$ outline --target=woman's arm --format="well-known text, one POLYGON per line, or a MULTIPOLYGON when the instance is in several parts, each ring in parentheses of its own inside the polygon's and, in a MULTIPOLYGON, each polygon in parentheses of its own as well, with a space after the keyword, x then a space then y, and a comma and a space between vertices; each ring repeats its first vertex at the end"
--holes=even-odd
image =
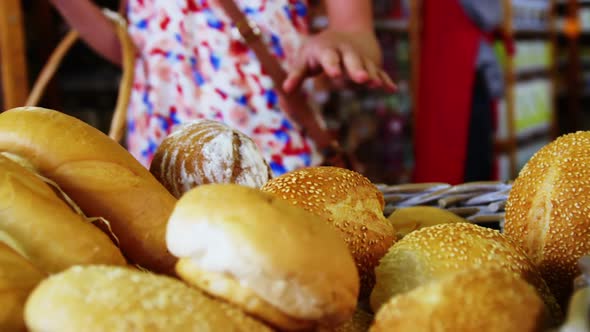
POLYGON ((49 0, 60 13, 71 27, 77 30, 84 41, 96 52, 114 64, 120 65, 122 56, 121 46, 117 36, 112 22, 103 14, 101 9, 89 0, 49 0))
POLYGON ((389 77, 381 68, 381 50, 374 32, 371 0, 326 0, 329 25, 327 29, 308 39, 299 55, 301 60, 290 73, 283 86, 286 91, 291 91, 297 88, 306 77, 323 72, 330 78, 336 81, 344 79, 360 84, 366 84, 372 87, 394 90, 395 86, 389 77))

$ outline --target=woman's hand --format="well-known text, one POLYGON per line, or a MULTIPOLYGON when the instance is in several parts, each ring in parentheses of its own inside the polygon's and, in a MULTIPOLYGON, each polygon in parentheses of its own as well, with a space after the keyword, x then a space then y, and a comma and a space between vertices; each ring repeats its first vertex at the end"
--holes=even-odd
POLYGON ((348 31, 342 32, 331 29, 327 29, 309 38, 305 43, 297 56, 299 60, 289 74, 283 85, 283 89, 288 93, 297 89, 307 77, 323 73, 335 83, 352 82, 359 84, 365 84, 372 88, 379 88, 389 91, 395 91, 396 87, 389 76, 381 69, 381 53, 379 45, 373 32, 369 30, 357 32, 348 31))

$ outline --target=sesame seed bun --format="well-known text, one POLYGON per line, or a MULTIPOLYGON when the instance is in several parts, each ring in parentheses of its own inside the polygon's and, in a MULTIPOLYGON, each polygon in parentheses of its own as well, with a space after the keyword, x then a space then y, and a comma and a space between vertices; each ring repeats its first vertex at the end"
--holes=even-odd
POLYGON ((270 331, 270 329, 229 305, 210 298, 198 291, 189 287, 177 279, 120 267, 96 266, 76 266, 46 279, 35 289, 26 303, 25 318, 27 326, 31 332, 128 331, 146 332, 171 331, 270 331))
POLYGON ((177 273, 189 283, 213 295, 230 301, 250 313, 283 329, 298 329, 303 327, 299 323, 311 328, 317 325, 334 327, 350 318, 355 308, 359 287, 358 272, 344 242, 335 230, 318 217, 260 190, 234 184, 209 184, 197 187, 184 194, 178 202, 169 220, 167 232, 167 244, 171 253, 183 261, 177 265, 177 273), (293 320, 296 324, 277 318, 277 311, 293 320), (212 273, 226 275, 226 279, 216 278, 212 273), (192 265, 184 264, 189 259, 192 265), (268 305, 274 309, 268 312, 268 305))
POLYGON ((548 326, 548 316, 543 302, 533 287, 516 275, 498 268, 476 268, 462 271, 414 289, 410 292, 393 297, 380 309, 370 330, 372 332, 397 331, 447 331, 451 332, 462 331, 499 332, 517 331, 521 332, 544 331, 548 326))
POLYGON ((177 199, 185 192, 199 185, 211 183, 234 183, 256 188, 260 187, 272 177, 270 168, 253 140, 244 134, 220 122, 209 120, 197 120, 181 126, 170 135, 164 139, 157 149, 150 166, 150 171, 177 199))
POLYGON ((491 265, 498 266, 521 276, 535 287, 558 322, 563 317, 558 304, 533 264, 523 251, 510 240, 497 231, 468 223, 452 223, 427 227, 409 234, 395 244, 382 259, 376 270, 376 285, 371 295, 371 306, 375 312, 392 297, 409 291, 427 283, 444 277, 461 270, 472 268, 480 268, 491 265))
POLYGON ((380 259, 395 241, 395 234, 393 226, 383 215, 384 201, 382 193, 367 178, 356 172, 342 168, 332 167, 311 167, 294 171, 272 179, 263 186, 260 190, 277 195, 289 202, 321 217, 337 229, 343 237, 356 262, 361 278, 361 295, 368 295, 374 284, 374 269, 380 259))
POLYGON ((565 306, 572 293, 573 280, 580 272, 577 265, 577 260, 590 252, 590 132, 578 132, 563 136, 539 150, 524 167, 515 181, 509 195, 506 206, 506 219, 504 233, 523 248, 538 268, 560 303, 565 306))

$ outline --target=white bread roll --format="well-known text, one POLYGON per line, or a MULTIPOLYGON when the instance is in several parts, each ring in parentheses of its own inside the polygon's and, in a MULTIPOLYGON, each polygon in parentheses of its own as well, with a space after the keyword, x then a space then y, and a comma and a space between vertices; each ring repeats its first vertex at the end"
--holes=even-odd
POLYGON ((358 273, 353 260, 344 242, 334 229, 317 217, 272 195, 253 188, 232 184, 210 184, 200 186, 188 192, 179 200, 168 223, 167 242, 170 251, 181 259, 177 266, 177 272, 184 280, 214 295, 234 303, 246 311, 274 325, 287 330, 311 328, 317 325, 336 326, 350 318, 355 308, 359 287, 358 273))
POLYGON ((321 217, 339 231, 346 243, 354 258, 361 277, 361 295, 368 296, 374 284, 374 270, 380 259, 395 241, 395 232, 393 226, 383 215, 384 201, 382 193, 367 178, 356 172, 342 168, 332 167, 310 167, 287 173, 271 180, 260 189, 278 196, 293 204, 321 217))
POLYGON ((99 332, 107 331, 162 332, 181 331, 210 332, 225 331, 270 332, 271 330, 230 305, 214 300, 176 279, 121 267, 105 266, 77 266, 47 278, 30 295, 25 308, 25 320, 30 332, 99 332))
POLYGON ((167 252, 165 242, 165 224, 177 200, 136 160, 121 146, 100 131, 77 119, 59 112, 40 108, 29 107, 10 110, 0 114, 0 152, 8 152, 25 159, 42 175, 56 182, 82 209, 88 217, 104 216, 110 223, 113 231, 119 240, 122 252, 133 262, 154 271, 173 273, 175 258, 167 252))
POLYGON ((497 231, 468 223, 451 223, 427 227, 409 234, 392 246, 388 252, 382 259, 376 270, 376 285, 371 295, 371 306, 375 312, 392 297, 409 291, 431 281, 437 280, 461 270, 475 268, 482 268, 488 266, 497 266, 521 276, 535 287, 547 305, 556 322, 563 318, 563 313, 540 274, 521 248, 497 231))
POLYGON ((187 191, 199 185, 213 183, 234 183, 255 188, 259 188, 269 180, 272 176, 270 168, 253 140, 244 134, 222 123, 211 120, 197 120, 180 127, 162 141, 156 151, 150 167, 152 174, 177 198, 187 191))
POLYGON ((566 305, 572 293, 573 281, 580 271, 577 265, 578 258, 590 253, 590 220, 589 216, 590 204, 590 132, 586 131, 565 135, 542 148, 528 161, 515 180, 506 203, 505 225, 504 234, 512 239, 523 248, 537 267, 562 306, 566 305))
POLYGON ((113 243, 106 234, 82 217, 74 212, 56 193, 48 184, 44 182, 33 173, 10 160, 0 155, 0 230, 9 235, 19 246, 22 252, 35 266, 48 273, 53 273, 61 271, 73 265, 84 264, 102 264, 127 265, 126 261, 119 250, 113 243))
POLYGON ((543 302, 533 287, 517 276, 500 268, 475 268, 462 271, 424 285, 392 298, 380 309, 370 330, 371 332, 402 331, 425 332, 429 331, 446 332, 466 331, 491 332, 544 332, 549 325, 549 317, 543 302))
MULTIPOLYGON (((41 280, 46 277, 45 273, 35 267, 25 258, 10 246, 0 241, 0 331, 12 332, 21 331, 26 331, 23 312, 26 300, 30 293, 41 280)), ((14 241, 9 242, 14 243, 14 241)))

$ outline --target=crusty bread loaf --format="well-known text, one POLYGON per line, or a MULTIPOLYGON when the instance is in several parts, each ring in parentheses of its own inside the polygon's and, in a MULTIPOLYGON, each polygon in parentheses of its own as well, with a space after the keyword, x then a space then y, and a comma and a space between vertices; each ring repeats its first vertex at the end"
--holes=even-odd
POLYGON ((222 123, 211 120, 197 120, 182 126, 163 140, 157 149, 150 167, 152 173, 177 199, 185 192, 199 185, 213 183, 234 183, 255 188, 259 188, 271 178, 271 170, 253 140, 242 133, 222 123))
POLYGON ((410 233, 391 247, 376 269, 376 285, 371 295, 371 306, 375 312, 393 296, 404 293, 431 281, 439 279, 463 269, 480 268, 491 265, 498 266, 521 276, 536 288, 548 307, 556 322, 564 317, 558 304, 537 270, 521 248, 497 231, 468 223, 451 223, 432 226, 410 233))
POLYGON ((26 300, 32 290, 46 275, 41 271, 35 267, 26 259, 16 251, 0 240, 0 331, 13 332, 22 331, 26 331, 23 313, 26 300))
POLYGON ((127 258, 144 267, 155 271, 173 273, 175 258, 167 252, 165 242, 165 224, 177 200, 136 160, 121 146, 96 129, 77 119, 59 112, 40 108, 31 107, 8 110, 0 115, 0 152, 8 152, 26 159, 39 173, 57 183, 82 209, 90 217, 104 216, 110 223, 113 231, 120 242, 121 250, 127 258))
POLYGON ((517 177, 510 192, 506 205, 505 235, 512 239, 523 248, 540 271, 560 303, 565 306, 572 293, 573 278, 580 273, 576 262, 582 256, 590 253, 590 220, 588 211, 590 210, 590 132, 579 132, 563 136, 539 150, 528 162, 517 177))
POLYGON ((391 223, 383 216, 384 201, 382 193, 365 177, 358 173, 350 170, 334 167, 311 167, 294 171, 272 179, 260 189, 276 195, 292 204, 303 208, 310 212, 322 217, 337 229, 343 237, 356 262, 361 278, 361 295, 368 295, 374 284, 374 270, 380 259, 395 241, 395 233, 391 223))
POLYGON ((371 332, 402 331, 427 332, 431 331, 446 332, 470 331, 487 332, 543 332, 550 325, 545 306, 533 287, 516 275, 500 268, 473 268, 456 273, 414 289, 406 293, 393 297, 380 309, 370 330, 371 332))
POLYGON ((78 266, 47 278, 35 289, 26 303, 25 312, 26 324, 30 332, 96 332, 108 331, 163 332, 176 331, 215 332, 219 331, 270 332, 271 330, 230 305, 217 301, 173 278, 120 267, 108 266, 78 266))
POLYGON ((352 318, 347 321, 343 324, 338 326, 339 327, 329 329, 325 328, 321 328, 316 331, 319 332, 364 332, 368 331, 374 318, 373 315, 360 308, 357 308, 354 313, 352 318))
POLYGON ((127 264, 119 249, 115 246, 108 236, 81 216, 75 213, 54 191, 51 187, 31 172, 12 161, 0 155, 0 231, 4 231, 16 242, 23 253, 35 266, 48 273, 55 273, 74 265, 83 264, 104 264, 123 265, 127 264))
POLYGON ((467 220, 447 210, 432 206, 413 206, 409 207, 403 207, 395 210, 387 219, 392 223, 397 235, 398 240, 402 238, 409 233, 425 227, 433 226, 438 224, 462 222, 468 222, 467 220))
POLYGON ((197 187, 183 195, 177 204, 168 223, 167 242, 170 252, 182 259, 177 266, 177 272, 183 279, 215 296, 223 298, 264 320, 285 329, 311 328, 315 325, 336 326, 351 317, 355 307, 359 288, 359 278, 354 262, 344 242, 335 230, 318 217, 260 190, 234 184, 209 184, 197 187), (278 312, 294 321, 286 321, 277 316, 278 312), (269 305, 273 308, 272 312, 265 310, 269 305), (225 279, 219 278, 220 274, 226 275, 225 279), (183 264, 189 259, 192 264, 183 264), (295 321, 295 326, 289 324, 295 321))

